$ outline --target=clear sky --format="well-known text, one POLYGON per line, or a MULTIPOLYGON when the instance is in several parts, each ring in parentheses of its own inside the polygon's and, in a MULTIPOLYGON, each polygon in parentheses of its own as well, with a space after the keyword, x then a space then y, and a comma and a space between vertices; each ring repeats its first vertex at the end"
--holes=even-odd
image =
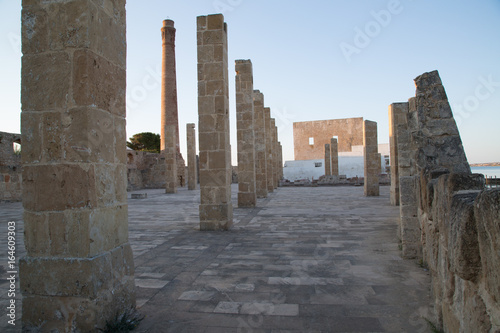
MULTIPOLYGON (((236 138, 234 84, 234 59, 252 59, 254 73, 254 87, 264 93, 264 99, 279 127, 279 139, 283 146, 285 160, 293 159, 293 122, 300 121, 360 117, 378 122, 379 143, 388 143, 388 104, 402 102, 415 95, 413 79, 424 72, 438 69, 457 122, 468 158, 470 163, 500 161, 500 0, 463 1, 439 0, 318 0, 314 1, 280 0, 201 0, 179 1, 155 0, 128 0, 127 5, 127 136, 140 132, 160 132, 160 92, 161 28, 163 19, 173 19, 177 30, 176 43, 178 96, 181 150, 185 156, 185 123, 197 123, 197 95, 196 16, 223 12, 228 26, 229 51, 231 140, 233 151, 233 164, 236 164, 236 138)), ((0 98, 0 131, 20 132, 20 0, 0 0, 0 98)))

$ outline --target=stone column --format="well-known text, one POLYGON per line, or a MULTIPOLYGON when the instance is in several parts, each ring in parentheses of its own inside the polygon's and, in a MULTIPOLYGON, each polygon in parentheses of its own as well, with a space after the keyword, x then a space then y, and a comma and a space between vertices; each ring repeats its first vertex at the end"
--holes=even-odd
POLYGON ((377 123, 366 119, 363 124, 364 167, 364 196, 379 196, 379 185, 380 163, 380 158, 378 152, 377 127, 377 123))
POLYGON ((174 21, 170 20, 164 20, 161 30, 162 38, 162 65, 161 98, 161 152, 165 155, 166 169, 166 193, 176 193, 178 180, 177 177, 177 151, 179 147, 178 113, 177 102, 176 78, 175 57, 175 34, 174 21))
POLYGON ((338 155, 338 142, 336 138, 332 138, 330 143, 330 147, 331 167, 331 175, 338 176, 339 174, 338 155))
POLYGON ((273 188, 276 189, 277 187, 278 178, 277 171, 277 163, 278 165, 277 158, 277 129, 275 123, 275 119, 271 117, 271 147, 272 155, 273 177, 273 188))
POLYGON ((221 13, 216 15, 202 16, 197 17, 198 72, 198 102, 199 124, 199 150, 201 203, 199 207, 200 219, 200 230, 227 230, 232 226, 233 216, 233 210, 231 200, 231 190, 232 174, 229 117, 228 78, 227 33, 227 26, 221 13))
MULTIPOLYGON (((421 256, 420 229, 418 218, 418 211, 416 189, 418 180, 414 170, 412 172, 412 165, 414 162, 412 158, 413 151, 417 148, 412 142, 406 116, 401 123, 396 126, 397 132, 397 143, 398 175, 399 195, 400 217, 398 228, 398 235, 401 241, 403 259, 416 258, 421 256)), ((408 101, 414 101, 414 97, 408 101)), ((392 172, 392 164, 391 166, 391 174, 392 172)))
POLYGON ((132 252, 128 240, 126 141, 125 122, 126 104, 126 36, 125 1, 24 1, 22 12, 22 67, 21 80, 23 167, 24 240, 27 253, 20 261, 20 284, 23 297, 22 306, 23 331, 93 332, 99 328, 104 329, 107 321, 135 306, 134 265, 132 252))
POLYGON ((274 192, 273 179, 273 172, 272 139, 272 132, 270 112, 270 108, 266 107, 264 109, 265 124, 266 136, 266 168, 267 188, 268 192, 274 192))
POLYGON ((280 142, 278 142, 279 149, 278 153, 279 169, 279 181, 283 179, 283 155, 282 146, 280 142))
POLYGON ((406 116, 408 112, 408 103, 394 103, 389 106, 389 128, 390 160, 391 182, 390 195, 390 199, 391 205, 399 206, 399 184, 398 161, 397 136, 397 126, 402 123, 406 121, 406 116))
POLYGON ((258 90, 254 90, 254 119, 255 125, 254 129, 255 141, 255 146, 256 192, 258 198, 264 198, 268 196, 267 183, 267 167, 266 144, 266 132, 264 106, 264 95, 258 90))
POLYGON ((274 152, 275 150, 274 160, 275 162, 274 167, 275 175, 274 179, 275 183, 275 188, 276 190, 279 185, 280 174, 279 159, 279 149, 278 132, 278 128, 276 125, 274 128, 275 137, 274 152))
POLYGON ((197 182, 197 173, 196 164, 197 166, 196 157, 196 151, 195 128, 195 124, 193 123, 186 124, 187 142, 187 149, 188 171, 188 190, 195 190, 197 182))
POLYGON ((330 144, 325 144, 325 156, 324 160, 325 164, 325 176, 330 176, 331 174, 331 151, 330 144))
POLYGON ((256 203, 255 157, 254 120, 253 85, 253 75, 252 64, 250 60, 236 60, 235 66, 236 74, 235 83, 236 81, 236 102, 237 124, 238 172, 238 207, 255 207, 256 203))

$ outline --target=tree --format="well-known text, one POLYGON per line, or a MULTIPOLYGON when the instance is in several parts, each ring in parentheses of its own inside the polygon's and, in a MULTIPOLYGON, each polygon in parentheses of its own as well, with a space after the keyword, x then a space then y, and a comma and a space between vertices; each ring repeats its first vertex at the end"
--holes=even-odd
POLYGON ((160 135, 149 132, 144 132, 133 135, 127 142, 127 147, 128 147, 134 150, 152 152, 156 153, 160 153, 160 146, 161 142, 160 135))

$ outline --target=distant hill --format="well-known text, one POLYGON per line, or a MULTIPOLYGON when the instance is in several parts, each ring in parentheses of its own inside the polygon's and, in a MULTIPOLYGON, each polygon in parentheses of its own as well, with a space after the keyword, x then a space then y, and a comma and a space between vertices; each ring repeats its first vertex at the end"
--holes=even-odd
POLYGON ((475 167, 492 166, 500 166, 500 162, 493 162, 489 163, 476 163, 470 164, 471 167, 475 167))

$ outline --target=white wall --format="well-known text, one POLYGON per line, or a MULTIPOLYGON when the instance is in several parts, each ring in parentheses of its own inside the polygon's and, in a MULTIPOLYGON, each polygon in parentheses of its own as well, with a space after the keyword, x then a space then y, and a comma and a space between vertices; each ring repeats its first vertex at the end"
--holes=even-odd
MULTIPOLYGON (((325 174, 324 159, 319 159, 315 160, 285 161, 284 172, 284 178, 293 181, 301 179, 316 179, 325 174), (315 167, 315 163, 321 163, 321 167, 315 167)), ((359 177, 364 177, 364 167, 363 146, 353 146, 351 152, 339 152, 339 175, 344 175, 348 178, 359 177)), ((379 144, 378 148, 381 155, 381 172, 385 174, 386 164, 384 157, 389 155, 389 144, 379 144)))
POLYGON ((325 174, 324 159, 319 159, 317 160, 306 160, 290 161, 286 161, 284 166, 283 171, 284 178, 289 180, 294 181, 302 179, 307 179, 312 180, 312 178, 317 179, 321 176, 325 174), (315 163, 321 163, 321 167, 315 167, 315 163))

